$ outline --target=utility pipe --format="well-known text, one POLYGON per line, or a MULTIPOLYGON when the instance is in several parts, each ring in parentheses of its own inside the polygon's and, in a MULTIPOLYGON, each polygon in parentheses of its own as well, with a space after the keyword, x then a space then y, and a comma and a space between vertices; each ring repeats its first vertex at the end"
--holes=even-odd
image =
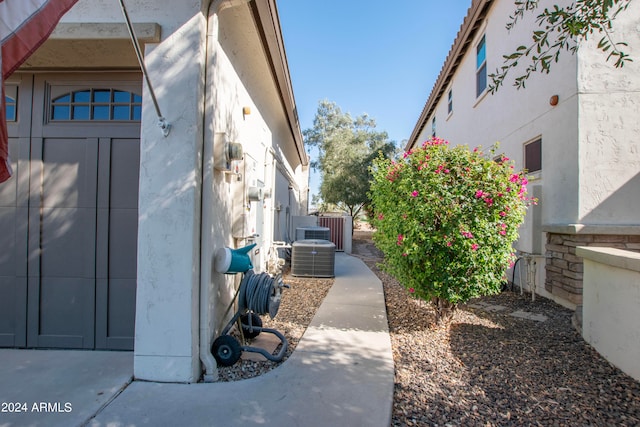
POLYGON ((213 141, 217 123, 213 122, 214 113, 218 103, 217 92, 215 85, 216 70, 210 69, 218 63, 217 59, 219 28, 219 15, 223 10, 250 2, 252 0, 212 0, 207 10, 206 49, 203 74, 205 83, 203 101, 203 130, 201 176, 202 187, 201 212, 200 270, 199 349, 200 359, 204 367, 204 382, 213 382, 218 379, 217 364, 210 350, 212 340, 211 315, 209 304, 211 297, 211 291, 210 286, 212 270, 211 266, 213 250, 213 243, 211 238, 212 222, 212 216, 209 212, 213 203, 212 196, 214 183, 213 152, 213 141), (207 124, 208 119, 213 123, 207 124))
POLYGON ((275 199, 275 165, 276 163, 275 152, 271 146, 265 146, 263 171, 264 171, 263 179, 271 194, 268 202, 270 207, 268 209, 264 209, 267 203, 263 198, 263 233, 265 236, 269 236, 269 247, 273 246, 273 242, 275 238, 275 228, 274 224, 275 220, 275 205, 277 201, 275 199), (271 162, 267 161, 270 156, 271 162))
POLYGON ((121 9, 123 13, 128 31, 142 72, 147 84, 148 89, 155 108, 158 120, 158 125, 166 138, 169 134, 171 126, 166 120, 162 114, 152 85, 144 62, 143 57, 139 43, 125 5, 124 0, 120 0, 121 9))

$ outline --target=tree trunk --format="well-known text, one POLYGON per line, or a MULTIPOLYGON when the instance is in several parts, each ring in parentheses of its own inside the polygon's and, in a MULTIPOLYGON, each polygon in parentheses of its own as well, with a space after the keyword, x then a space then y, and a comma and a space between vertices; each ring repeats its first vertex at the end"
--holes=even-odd
POLYGON ((436 316, 436 324, 440 325, 444 323, 447 324, 451 321, 454 313, 457 308, 457 304, 452 303, 446 300, 441 298, 436 297, 431 300, 431 304, 432 304, 435 310, 436 316))

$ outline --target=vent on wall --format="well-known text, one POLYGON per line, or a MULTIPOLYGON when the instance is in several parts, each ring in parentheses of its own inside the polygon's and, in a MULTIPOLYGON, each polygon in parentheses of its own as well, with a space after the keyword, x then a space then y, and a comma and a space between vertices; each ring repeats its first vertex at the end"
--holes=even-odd
POLYGON ((330 240, 330 229, 327 227, 311 226, 306 227, 300 227, 296 229, 296 240, 306 240, 310 239, 321 240, 330 240))
POLYGON ((296 241, 292 245, 291 270, 293 276, 322 277, 335 277, 335 244, 326 240, 320 240, 308 239, 296 241))

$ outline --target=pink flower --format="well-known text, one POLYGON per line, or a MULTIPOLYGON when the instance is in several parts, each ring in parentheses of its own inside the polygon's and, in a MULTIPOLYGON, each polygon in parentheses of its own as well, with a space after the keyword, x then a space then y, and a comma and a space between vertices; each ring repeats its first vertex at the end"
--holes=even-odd
POLYGON ((415 289, 413 288, 409 288, 409 292, 412 293, 416 292, 415 291, 415 289))
POLYGON ((507 215, 506 212, 502 211, 498 214, 502 217, 505 217, 507 215))
POLYGON ((475 153, 479 151, 479 147, 475 147, 473 151, 475 153))
POLYGON ((477 190, 475 194, 476 199, 477 198, 481 198, 485 193, 481 190, 477 190))
POLYGON ((509 179, 510 182, 514 183, 518 183, 519 181, 519 175, 515 174, 512 174, 509 179))
POLYGON ((506 231, 505 230, 501 230, 499 233, 499 234, 504 236, 506 235, 506 231))
POLYGON ((409 255, 407 253, 403 253, 402 256, 405 257, 409 255))
POLYGON ((397 238, 397 245, 402 245, 404 238, 405 237, 401 234, 399 234, 397 238))
POLYGON ((447 247, 451 247, 452 245, 452 243, 453 242, 449 241, 446 243, 447 247))
POLYGON ((378 220, 383 220, 384 216, 383 214, 379 214, 378 216, 378 220))
POLYGON ((467 231, 464 231, 460 233, 463 235, 461 236, 471 239, 474 237, 472 233, 467 231))
POLYGON ((449 143, 449 142, 442 139, 440 138, 434 137, 429 140, 425 141, 422 145, 423 147, 432 146, 445 145, 449 143))
POLYGON ((479 248, 479 245, 474 243, 475 244, 472 244, 471 248, 474 252, 475 251, 479 248))
POLYGON ((416 190, 414 190, 411 194, 412 197, 417 197, 419 194, 420 193, 416 190))
POLYGON ((493 199, 488 197, 487 196, 484 200, 488 207, 492 206, 493 204, 493 199))
POLYGON ((445 174, 449 174, 450 172, 450 170, 449 169, 445 169, 444 172, 445 174))

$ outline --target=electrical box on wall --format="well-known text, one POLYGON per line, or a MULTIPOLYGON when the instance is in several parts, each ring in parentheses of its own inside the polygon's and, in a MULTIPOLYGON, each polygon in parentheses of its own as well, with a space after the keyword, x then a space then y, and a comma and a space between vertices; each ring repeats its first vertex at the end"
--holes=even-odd
POLYGON ((214 145, 213 149, 214 167, 216 170, 228 172, 232 172, 232 162, 235 160, 242 160, 243 156, 243 151, 241 143, 230 142, 226 133, 222 132, 219 132, 214 134, 214 145))

